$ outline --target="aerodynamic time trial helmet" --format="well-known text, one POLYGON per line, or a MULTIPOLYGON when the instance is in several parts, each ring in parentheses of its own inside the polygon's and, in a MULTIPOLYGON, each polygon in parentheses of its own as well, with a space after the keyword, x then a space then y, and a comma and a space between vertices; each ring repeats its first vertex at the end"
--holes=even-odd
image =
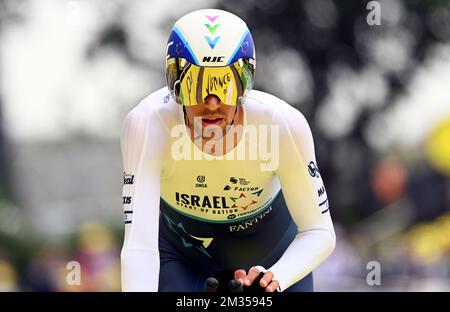
POLYGON ((175 24, 170 34, 167 46, 166 61, 166 82, 172 96, 177 103, 187 106, 196 105, 202 103, 208 95, 216 95, 222 103, 229 105, 243 104, 247 95, 252 88, 255 68, 255 49, 251 34, 245 22, 234 14, 221 10, 207 9, 192 12, 180 18, 175 24))

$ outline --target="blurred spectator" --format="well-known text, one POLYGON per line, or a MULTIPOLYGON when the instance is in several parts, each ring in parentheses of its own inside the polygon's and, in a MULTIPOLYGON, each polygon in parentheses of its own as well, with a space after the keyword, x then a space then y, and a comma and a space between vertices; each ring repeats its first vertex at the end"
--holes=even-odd
POLYGON ((11 292, 20 290, 18 285, 17 276, 17 274, 14 265, 5 257, 0 256, 0 292, 11 292))
MULTIPOLYGON (((77 241, 77 246, 73 256, 75 260, 79 262, 81 266, 81 290, 86 291, 120 291, 120 274, 119 251, 119 247, 110 229, 102 223, 86 223, 81 228, 78 234, 77 241)), ((67 289, 71 289, 70 285, 67 289)))
POLYGON ((31 259, 28 270, 28 278, 31 290, 36 291, 44 292, 61 291, 61 279, 65 282, 65 278, 61 273, 65 268, 65 259, 67 258, 68 252, 67 247, 63 246, 62 243, 55 243, 49 242, 38 248, 31 259))

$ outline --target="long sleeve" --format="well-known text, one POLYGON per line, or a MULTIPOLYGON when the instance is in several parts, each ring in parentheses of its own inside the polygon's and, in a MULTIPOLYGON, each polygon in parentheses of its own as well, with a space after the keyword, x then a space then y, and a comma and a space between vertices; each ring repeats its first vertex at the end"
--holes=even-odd
POLYGON ((122 291, 158 291, 159 268, 160 264, 158 247, 160 180, 161 165, 162 161, 160 153, 162 149, 160 145, 163 136, 160 132, 161 124, 148 105, 141 103, 128 114, 123 123, 121 143, 124 174, 123 197, 123 204, 125 224, 125 235, 121 255, 122 291))
POLYGON ((330 255, 334 248, 336 239, 330 214, 328 199, 315 157, 313 140, 310 128, 305 118, 300 112, 289 106, 287 113, 274 115, 274 123, 280 125, 280 160, 277 172, 289 211, 298 229, 298 234, 279 260, 269 269, 274 273, 275 279, 279 281, 282 291, 303 278, 312 271, 325 259, 330 255))

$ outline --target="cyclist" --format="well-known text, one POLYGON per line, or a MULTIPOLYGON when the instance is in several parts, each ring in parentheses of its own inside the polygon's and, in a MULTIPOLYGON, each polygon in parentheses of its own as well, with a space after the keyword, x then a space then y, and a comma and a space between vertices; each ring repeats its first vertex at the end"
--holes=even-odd
POLYGON ((257 281, 264 291, 313 291, 312 271, 330 255, 336 243, 326 191, 315 158, 313 138, 307 121, 299 111, 275 96, 252 89, 256 63, 253 39, 246 24, 238 17, 226 11, 209 9, 191 12, 176 22, 169 37, 166 55, 166 86, 148 96, 130 111, 124 121, 121 141, 124 172, 123 201, 125 220, 125 237, 121 255, 122 269, 122 287, 124 291, 201 291, 206 278, 228 272, 247 287, 257 281))

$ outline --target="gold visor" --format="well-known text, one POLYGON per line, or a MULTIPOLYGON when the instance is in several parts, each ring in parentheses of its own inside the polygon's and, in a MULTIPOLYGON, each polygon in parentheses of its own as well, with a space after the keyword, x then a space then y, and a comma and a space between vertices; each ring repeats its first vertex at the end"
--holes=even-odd
POLYGON ((242 104, 246 96, 252 87, 253 75, 254 70, 253 59, 240 59, 231 65, 220 67, 202 67, 194 65, 181 58, 173 58, 167 60, 167 68, 166 77, 169 88, 176 101, 180 104, 187 106, 202 104, 208 95, 215 95, 219 98, 221 103, 233 106, 237 104, 242 104))

